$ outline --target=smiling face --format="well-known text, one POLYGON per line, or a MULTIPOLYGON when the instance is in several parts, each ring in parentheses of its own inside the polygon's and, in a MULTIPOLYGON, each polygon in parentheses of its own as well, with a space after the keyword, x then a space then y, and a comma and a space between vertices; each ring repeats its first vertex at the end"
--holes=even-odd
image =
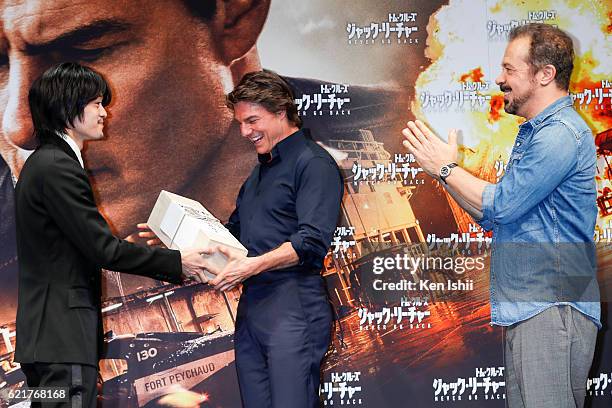
MULTIPOLYGON (((223 105, 224 85, 232 75, 219 56, 209 24, 193 16, 180 1, 128 1, 110 0, 105 2, 49 0, 37 2, 10 0, 0 6, 2 26, 0 33, 0 109, 2 113, 2 138, 21 148, 33 148, 37 142, 32 138, 32 127, 26 94, 33 80, 49 67, 63 61, 75 61, 91 67, 105 76, 112 88, 113 98, 106 133, 108 140, 88 144, 84 152, 84 158, 93 180, 100 204, 118 232, 125 235, 136 223, 146 218, 159 191, 164 189, 180 193, 201 169, 214 161, 225 139, 232 117, 223 105)), ((85 115, 78 130, 89 140, 101 138, 103 125, 97 121, 93 105, 90 115, 85 115)))
POLYGON ((107 117, 107 113, 102 103, 103 97, 99 97, 94 100, 89 102, 84 108, 82 115, 75 118, 73 127, 69 127, 69 129, 76 140, 78 144, 82 146, 82 142, 86 141, 97 140, 103 138, 104 119, 107 117))
POLYGON ((287 136, 287 130, 290 126, 286 118, 285 112, 272 113, 268 111, 262 106, 258 104, 249 102, 238 102, 234 107, 234 118, 240 125, 240 129, 241 135, 249 140, 253 143, 258 154, 268 154, 280 140, 287 136))
POLYGON ((505 52, 502 63, 502 72, 496 79, 496 83, 504 93, 504 108, 507 113, 513 114, 524 117, 530 117, 530 102, 533 98, 534 94, 537 90, 537 84, 536 77, 527 61, 530 44, 530 37, 519 37, 509 43, 505 52))

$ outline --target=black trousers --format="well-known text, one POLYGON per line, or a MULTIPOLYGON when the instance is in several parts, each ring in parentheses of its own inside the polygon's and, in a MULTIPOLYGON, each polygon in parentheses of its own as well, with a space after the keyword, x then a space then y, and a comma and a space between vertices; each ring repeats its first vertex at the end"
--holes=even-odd
POLYGON ((46 402, 44 401, 32 402, 31 408, 96 408, 98 368, 90 365, 58 363, 25 363, 21 365, 22 370, 26 377, 27 383, 29 387, 63 387, 68 389, 69 393, 69 401, 59 402, 46 402))
POLYGON ((328 348, 331 337, 332 311, 327 296, 322 277, 318 275, 308 276, 303 275, 288 279, 244 286, 238 308, 235 337, 236 364, 241 395, 244 408, 312 408, 320 406, 318 392, 320 384, 320 369, 322 360, 328 348))

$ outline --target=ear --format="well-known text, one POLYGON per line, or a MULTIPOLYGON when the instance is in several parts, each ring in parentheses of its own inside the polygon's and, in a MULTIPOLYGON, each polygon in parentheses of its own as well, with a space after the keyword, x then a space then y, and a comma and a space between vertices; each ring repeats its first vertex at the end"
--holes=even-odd
POLYGON ((217 0, 216 30, 217 34, 215 39, 219 41, 219 46, 222 59, 227 66, 233 61, 242 57, 254 46, 261 32, 269 10, 270 0, 217 0))
POLYGON ((538 73, 539 75, 539 81, 542 86, 546 86, 550 84, 550 83, 554 81, 556 74, 556 69, 553 65, 549 64, 542 67, 538 73))
POLYGON ((275 113, 276 116, 281 120, 285 119, 287 116, 286 110, 283 109, 275 113))

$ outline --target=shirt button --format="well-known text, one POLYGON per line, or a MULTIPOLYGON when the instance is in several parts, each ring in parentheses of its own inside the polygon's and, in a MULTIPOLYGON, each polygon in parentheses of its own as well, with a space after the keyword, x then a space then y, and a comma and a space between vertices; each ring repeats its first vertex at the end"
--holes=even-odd
POLYGON ((516 145, 517 147, 521 145, 521 142, 516 142, 516 145))

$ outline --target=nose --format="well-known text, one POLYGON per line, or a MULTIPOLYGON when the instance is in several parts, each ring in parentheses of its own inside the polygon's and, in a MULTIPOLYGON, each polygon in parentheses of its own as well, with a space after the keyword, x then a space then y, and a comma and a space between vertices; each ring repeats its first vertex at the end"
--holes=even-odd
POLYGON ((244 137, 248 137, 251 135, 252 131, 252 129, 250 125, 242 123, 240 126, 241 135, 244 137))
POLYGON ((107 112, 104 106, 100 105, 100 107, 99 116, 104 119, 105 118, 107 117, 107 112))
POLYGON ((37 143, 33 130, 27 96, 32 82, 36 73, 34 69, 29 62, 22 59, 9 56, 9 60, 10 64, 8 82, 5 91, 7 96, 6 103, 2 119, 2 129, 4 137, 9 141, 22 148, 29 149, 35 148, 37 143))
POLYGON ((498 86, 501 86, 505 81, 504 74, 503 76, 503 71, 496 77, 495 82, 498 86))

